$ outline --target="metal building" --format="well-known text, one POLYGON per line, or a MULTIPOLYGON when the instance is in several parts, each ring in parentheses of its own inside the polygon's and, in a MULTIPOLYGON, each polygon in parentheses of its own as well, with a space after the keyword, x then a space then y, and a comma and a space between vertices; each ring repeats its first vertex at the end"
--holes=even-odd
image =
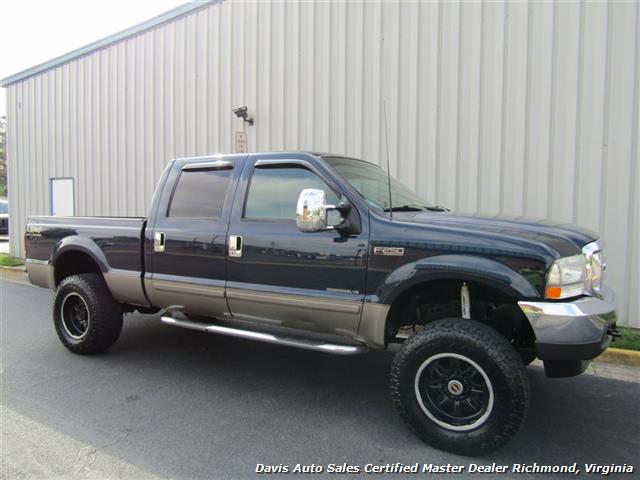
POLYGON ((383 106, 386 102, 392 173, 430 200, 458 210, 544 217, 577 223, 600 232, 606 244, 608 282, 617 289, 622 323, 640 327, 640 215, 639 186, 640 6, 632 1, 567 2, 341 1, 225 1, 188 4, 123 32, 3 80, 8 94, 8 143, 12 254, 23 255, 22 235, 27 215, 72 212, 77 215, 145 215, 161 168, 173 157, 235 151, 234 132, 246 131, 249 151, 307 149, 345 153, 378 162, 384 161, 383 106), (246 105, 256 124, 248 126, 232 114, 232 108, 246 105))

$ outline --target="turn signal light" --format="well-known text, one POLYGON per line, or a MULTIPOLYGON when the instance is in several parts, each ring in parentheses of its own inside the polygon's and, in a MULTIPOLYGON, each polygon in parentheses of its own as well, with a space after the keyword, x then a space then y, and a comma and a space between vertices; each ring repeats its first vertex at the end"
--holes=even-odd
POLYGON ((562 298, 562 289, 561 287, 553 286, 548 286, 546 289, 546 298, 551 299, 558 299, 562 298))

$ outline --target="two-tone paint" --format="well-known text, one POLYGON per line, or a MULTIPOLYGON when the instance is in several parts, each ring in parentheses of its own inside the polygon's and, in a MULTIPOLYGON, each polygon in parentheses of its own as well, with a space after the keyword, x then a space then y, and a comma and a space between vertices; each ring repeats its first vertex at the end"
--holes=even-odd
POLYGON ((114 297, 121 302, 139 306, 150 306, 144 293, 140 275, 143 271, 142 246, 142 237, 146 223, 146 218, 76 217, 48 217, 30 217, 25 233, 27 242, 27 272, 32 283, 45 287, 55 289, 60 280, 59 276, 66 266, 82 256, 91 260, 96 268, 101 272, 114 297))
POLYGON ((349 183, 331 168, 332 156, 301 152, 287 152, 190 158, 171 161, 158 182, 148 219, 30 217, 27 230, 29 276, 33 283, 55 289, 65 257, 72 251, 85 255, 97 264, 115 298, 122 303, 145 307, 166 308, 222 319, 338 336, 378 348, 386 347, 385 325, 390 307, 406 289, 435 280, 454 279, 485 284, 516 300, 542 300, 546 273, 555 259, 579 253, 596 235, 571 226, 516 218, 483 217, 437 212, 395 212, 393 218, 368 204, 349 183), (253 171, 266 163, 301 166, 312 171, 351 205, 349 232, 326 231, 308 234, 297 229, 292 213, 291 221, 256 221, 244 218, 243 212, 253 171), (182 170, 197 162, 224 162, 232 171, 220 219, 170 218, 167 213, 171 197, 182 170), (229 236, 243 237, 242 256, 229 256, 229 236), (161 232, 166 246, 162 252, 154 250, 154 241, 161 232))

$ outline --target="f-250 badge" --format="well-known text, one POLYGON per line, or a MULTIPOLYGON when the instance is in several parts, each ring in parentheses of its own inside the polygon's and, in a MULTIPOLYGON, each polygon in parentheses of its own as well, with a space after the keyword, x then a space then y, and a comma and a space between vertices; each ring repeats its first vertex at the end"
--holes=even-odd
POLYGON ((374 255, 393 256, 404 256, 404 248, 400 247, 374 247, 374 255))
POLYGON ((42 227, 30 225, 26 227, 26 234, 27 236, 38 237, 42 236, 42 227))

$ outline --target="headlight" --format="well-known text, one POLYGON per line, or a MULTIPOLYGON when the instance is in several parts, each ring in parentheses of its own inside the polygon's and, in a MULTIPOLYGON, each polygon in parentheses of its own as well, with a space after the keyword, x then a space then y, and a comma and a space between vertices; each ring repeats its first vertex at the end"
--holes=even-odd
POLYGON ((601 291, 602 273, 606 268, 600 246, 597 242, 592 242, 582 247, 582 254, 559 259, 552 264, 547 276, 547 284, 545 294, 546 298, 553 299, 562 299, 585 294, 599 296, 601 291))
POLYGON ((587 277, 589 281, 589 289, 597 296, 601 294, 601 286, 603 273, 606 268, 606 266, 600 246, 596 242, 592 242, 584 247, 582 250, 586 258, 587 266, 587 277))
POLYGON ((555 261, 550 269, 547 277, 546 298, 553 299, 560 299, 577 296, 586 293, 587 283, 587 260, 584 254, 562 258, 555 261))

